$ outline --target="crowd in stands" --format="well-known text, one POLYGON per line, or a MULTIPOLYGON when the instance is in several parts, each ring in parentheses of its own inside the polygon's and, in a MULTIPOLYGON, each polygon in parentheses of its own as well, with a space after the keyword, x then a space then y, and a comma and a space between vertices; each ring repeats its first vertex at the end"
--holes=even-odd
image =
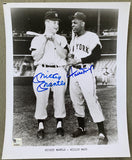
MULTIPOLYGON (((99 82, 103 85, 108 85, 110 83, 111 79, 115 79, 116 77, 116 61, 115 57, 110 57, 110 56, 108 57, 103 57, 98 61, 97 62, 95 65, 95 66, 94 70, 97 82, 98 84, 99 82)), ((32 61, 31 57, 26 57, 27 56, 23 57, 15 57, 14 60, 14 77, 24 76, 24 77, 28 76, 26 77, 32 77, 34 75, 35 67, 33 63, 33 59, 32 61)))

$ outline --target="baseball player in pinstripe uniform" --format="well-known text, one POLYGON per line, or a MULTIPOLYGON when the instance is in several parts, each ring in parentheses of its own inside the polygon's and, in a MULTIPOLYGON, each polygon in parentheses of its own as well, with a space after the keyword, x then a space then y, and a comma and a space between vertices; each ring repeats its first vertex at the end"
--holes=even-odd
POLYGON ((108 143, 108 139, 104 129, 104 126, 103 121, 105 120, 103 115, 102 110, 97 98, 96 93, 95 79, 93 71, 93 62, 97 61, 99 59, 101 51, 101 47, 102 47, 98 37, 95 33, 91 32, 85 30, 85 26, 86 16, 84 13, 80 12, 76 12, 72 18, 72 31, 73 31, 75 35, 72 39, 70 45, 70 52, 72 56, 68 61, 68 65, 71 65, 70 73, 68 73, 68 77, 70 77, 70 94, 73 105, 75 112, 75 116, 77 117, 79 126, 77 130, 73 133, 73 137, 77 137, 85 134, 85 126, 84 122, 85 112, 84 100, 85 98, 90 113, 93 120, 97 125, 98 127, 99 135, 99 139, 98 144, 106 144, 108 143))
POLYGON ((59 28, 59 24, 58 13, 54 11, 47 11, 45 15, 45 30, 44 34, 36 36, 32 41, 31 44, 30 50, 32 51, 32 55, 34 60, 34 64, 37 66, 34 77, 33 82, 33 86, 36 97, 36 104, 35 117, 38 121, 38 127, 37 136, 40 140, 44 138, 44 122, 47 117, 47 113, 48 99, 50 91, 50 88, 53 92, 54 103, 54 117, 56 118, 57 122, 57 130, 56 128, 57 135, 59 135, 63 136, 64 134, 63 124, 63 119, 66 115, 65 104, 65 100, 64 98, 65 92, 67 85, 67 81, 66 72, 64 68, 66 64, 66 60, 65 60, 67 53, 67 41, 65 37, 63 36, 58 35, 57 32, 59 28))

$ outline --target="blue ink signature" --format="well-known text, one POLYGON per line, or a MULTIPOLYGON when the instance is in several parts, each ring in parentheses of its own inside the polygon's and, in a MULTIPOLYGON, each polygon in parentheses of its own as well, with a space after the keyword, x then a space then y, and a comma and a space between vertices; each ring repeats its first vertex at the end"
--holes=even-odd
POLYGON ((83 68, 77 69, 77 70, 73 72, 72 66, 67 74, 67 78, 72 77, 73 77, 73 78, 82 74, 84 74, 88 72, 89 70, 92 74, 92 70, 94 69, 94 65, 92 65, 88 68, 83 68), (70 71, 72 73, 69 74, 70 71))
POLYGON ((62 81, 59 80, 61 80, 61 76, 57 73, 48 75, 46 75, 40 72, 39 74, 38 72, 38 74, 34 76, 33 81, 33 83, 38 83, 37 90, 38 92, 42 92, 43 91, 48 90, 49 87, 56 86, 60 86, 65 85, 65 83, 62 79, 62 81), (52 82, 48 83, 44 80, 46 79, 50 79, 49 78, 53 79, 57 79, 57 81, 53 83, 52 82))
MULTIPOLYGON (((48 90, 49 87, 57 86, 61 86, 66 84, 62 79, 61 81, 61 76, 57 73, 51 74, 47 75, 49 74, 44 74, 40 72, 39 74, 38 72, 38 74, 34 76, 33 81, 33 83, 38 83, 37 90, 39 92, 45 91, 48 90), (47 79, 57 79, 57 81, 52 83, 53 82, 48 83, 44 80, 47 79)), ((73 77, 73 78, 82 74, 84 74, 88 72, 89 70, 92 74, 92 70, 94 69, 94 66, 92 65, 88 68, 83 68, 77 69, 77 70, 73 72, 72 66, 67 74, 67 78, 72 77, 73 77), (70 72, 72 73, 69 74, 69 72, 70 72)))

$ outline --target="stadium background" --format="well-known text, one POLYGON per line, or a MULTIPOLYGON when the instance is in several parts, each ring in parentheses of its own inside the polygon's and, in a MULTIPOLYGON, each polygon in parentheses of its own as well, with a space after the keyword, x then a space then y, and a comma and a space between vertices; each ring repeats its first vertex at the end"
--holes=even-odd
MULTIPOLYGON (((71 138, 70 134, 73 130, 71 128, 75 129, 76 121, 72 107, 71 101, 69 96, 69 92, 68 87, 66 93, 66 103, 67 117, 65 118, 64 127, 66 132, 65 137, 61 139, 55 136, 55 120, 53 117, 53 108, 52 93, 50 94, 50 98, 48 108, 48 114, 46 130, 46 140, 42 142, 38 141, 36 137, 37 124, 34 118, 35 102, 35 98, 32 87, 32 78, 34 73, 35 67, 29 49, 31 41, 34 36, 27 35, 26 32, 31 31, 39 33, 44 33, 44 13, 50 9, 22 8, 13 8, 11 12, 12 18, 12 25, 13 47, 13 57, 14 79, 14 107, 13 138, 22 138, 23 145, 54 145, 89 144, 96 144, 97 138, 96 140, 97 130, 96 125, 92 121, 87 108, 86 109, 87 114, 86 119, 86 128, 87 132, 86 136, 76 139, 71 138)), ((97 93, 98 97, 103 109, 104 114, 106 118, 105 124, 108 136, 110 143, 115 143, 117 140, 117 126, 116 103, 116 54, 117 36, 118 14, 118 10, 80 9, 72 9, 55 9, 59 14, 61 19, 60 24, 59 34, 64 35, 67 39, 69 44, 71 37, 71 27, 70 16, 74 14, 77 11, 83 11, 87 15, 86 30, 88 30, 97 33, 100 38, 102 45, 102 51, 101 58, 95 65, 95 72, 97 83, 97 93), (103 70, 107 67, 108 69, 108 76, 107 74, 108 84, 106 85, 102 85, 103 70)))

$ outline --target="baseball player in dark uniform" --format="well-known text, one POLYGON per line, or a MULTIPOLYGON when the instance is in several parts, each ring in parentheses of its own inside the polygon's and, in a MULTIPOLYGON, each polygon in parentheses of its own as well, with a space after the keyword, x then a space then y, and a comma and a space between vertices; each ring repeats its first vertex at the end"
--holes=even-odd
POLYGON ((79 126, 77 130, 73 133, 73 137, 77 137, 85 134, 85 126, 84 122, 85 112, 84 100, 85 98, 90 113, 93 120, 97 125, 98 127, 99 135, 99 139, 98 144, 106 144, 108 143, 108 139, 104 129, 104 126, 103 121, 105 120, 102 111, 101 107, 98 101, 98 99, 96 95, 96 86, 93 68, 93 62, 97 61, 100 57, 101 49, 102 47, 99 38, 95 33, 91 32, 85 30, 85 26, 86 16, 84 13, 80 12, 76 12, 72 18, 72 29, 74 36, 72 36, 72 39, 70 45, 70 52, 71 56, 68 61, 68 65, 71 65, 70 73, 68 73, 68 77, 70 77, 70 94, 73 105, 75 112, 75 116, 77 117, 79 126))
POLYGON ((32 55, 34 60, 34 65, 36 65, 37 66, 34 77, 33 82, 33 86, 36 97, 36 104, 35 117, 38 121, 38 127, 37 136, 40 140, 44 138, 44 122, 47 117, 47 111, 48 101, 50 90, 53 91, 53 97, 54 101, 53 105, 54 109, 54 117, 56 118, 57 122, 57 130, 56 128, 57 135, 59 135, 63 136, 64 134, 63 124, 63 119, 66 115, 65 105, 65 101, 64 97, 67 85, 67 81, 66 72, 64 68, 66 64, 66 60, 65 60, 67 53, 67 41, 65 37, 63 36, 58 35, 57 32, 59 28, 59 22, 58 13, 54 11, 48 11, 45 15, 45 30, 44 34, 41 34, 37 36, 32 40, 30 50, 32 51, 32 55))

